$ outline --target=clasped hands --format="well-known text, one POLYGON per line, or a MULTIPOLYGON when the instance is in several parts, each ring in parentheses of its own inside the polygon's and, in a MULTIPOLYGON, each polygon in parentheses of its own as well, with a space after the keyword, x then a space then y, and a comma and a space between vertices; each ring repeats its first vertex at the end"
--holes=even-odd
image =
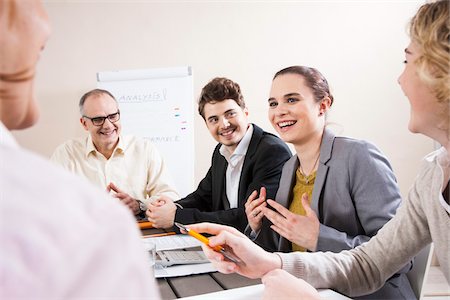
POLYGON ((270 228, 293 243, 312 251, 316 250, 319 233, 319 229, 320 223, 317 216, 309 204, 308 197, 306 193, 302 195, 302 204, 306 212, 305 216, 299 215, 291 212, 287 209, 273 200, 269 199, 266 202, 266 189, 261 186, 259 197, 256 190, 250 195, 245 204, 245 210, 249 225, 255 234, 260 231, 262 224, 262 220, 264 216, 273 223, 270 228), (267 205, 271 205, 272 209, 268 208, 267 205))
POLYGON ((146 215, 148 219, 153 225, 153 227, 158 228, 170 228, 174 225, 174 221, 176 212, 176 206, 174 202, 169 198, 165 196, 160 196, 148 204, 147 208, 146 215))

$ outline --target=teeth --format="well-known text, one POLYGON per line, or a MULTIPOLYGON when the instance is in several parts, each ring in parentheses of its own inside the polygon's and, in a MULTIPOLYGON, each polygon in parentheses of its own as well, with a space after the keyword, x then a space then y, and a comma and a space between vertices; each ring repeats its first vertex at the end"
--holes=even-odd
POLYGON ((222 136, 226 136, 232 134, 234 130, 226 130, 228 131, 224 131, 220 133, 222 136))
POLYGON ((296 123, 295 121, 286 121, 278 123, 278 126, 282 128, 288 126, 290 126, 296 123))

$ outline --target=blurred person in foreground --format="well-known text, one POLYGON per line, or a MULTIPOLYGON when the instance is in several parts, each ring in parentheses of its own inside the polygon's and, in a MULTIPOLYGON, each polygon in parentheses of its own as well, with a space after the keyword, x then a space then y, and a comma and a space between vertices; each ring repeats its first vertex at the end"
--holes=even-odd
POLYGON ((1 190, 0 203, 0 236, 2 243, 0 250, 0 299, 13 299, 120 298, 124 299, 147 298, 159 298, 159 293, 151 272, 145 262, 146 258, 135 221, 127 209, 105 193, 83 180, 62 170, 39 156, 21 148, 9 131, 28 128, 36 123, 39 115, 33 89, 37 61, 50 33, 48 17, 41 2, 37 0, 0 0, 0 156, 1 160, 0 175, 1 190))

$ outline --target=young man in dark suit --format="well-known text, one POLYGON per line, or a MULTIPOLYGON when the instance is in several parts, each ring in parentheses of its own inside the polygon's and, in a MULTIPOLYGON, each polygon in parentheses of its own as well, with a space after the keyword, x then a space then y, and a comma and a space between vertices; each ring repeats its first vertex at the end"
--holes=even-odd
POLYGON ((163 196, 149 204, 146 214, 155 227, 164 228, 171 228, 175 222, 188 224, 206 221, 229 225, 243 231, 247 224, 244 205, 250 194, 262 186, 266 187, 268 198, 274 198, 277 191, 282 168, 284 164, 291 156, 291 152, 284 142, 277 137, 248 122, 248 111, 238 84, 226 78, 215 78, 204 87, 199 99, 198 110, 211 134, 218 143, 212 155, 212 164, 205 177, 194 192, 175 202, 163 196))

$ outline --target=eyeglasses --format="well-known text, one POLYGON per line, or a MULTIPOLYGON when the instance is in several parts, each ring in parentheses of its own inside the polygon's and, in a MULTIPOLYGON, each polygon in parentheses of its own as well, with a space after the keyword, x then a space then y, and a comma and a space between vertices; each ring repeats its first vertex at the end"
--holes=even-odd
POLYGON ((117 122, 120 118, 120 113, 119 109, 116 113, 110 114, 104 117, 93 117, 93 118, 86 116, 83 115, 82 117, 89 119, 95 126, 102 126, 107 118, 111 123, 113 123, 117 122))

